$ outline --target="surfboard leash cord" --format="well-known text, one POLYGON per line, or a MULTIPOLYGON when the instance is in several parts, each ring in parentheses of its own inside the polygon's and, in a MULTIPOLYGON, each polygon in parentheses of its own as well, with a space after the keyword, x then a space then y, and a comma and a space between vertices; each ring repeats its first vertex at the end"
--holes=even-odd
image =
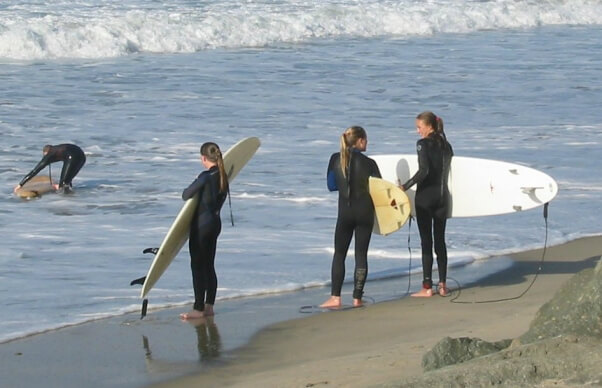
POLYGON ((230 192, 229 185, 228 183, 227 192, 228 200, 230 213, 231 225, 234 226, 233 214, 232 210, 231 201, 231 197, 230 192))
POLYGON ((543 214, 545 225, 545 232, 544 245, 541 258, 537 269, 530 283, 527 287, 522 293, 517 296, 512 297, 488 300, 472 301, 457 301, 461 294, 461 286, 460 282, 455 279, 448 277, 448 279, 454 281, 458 286, 458 293, 454 298, 450 300, 450 303, 467 304, 477 304, 494 303, 515 300, 522 298, 532 287, 537 279, 543 268, 543 265, 545 261, 545 257, 547 249, 548 233, 548 212, 549 202, 544 204, 543 214))
POLYGON ((412 257, 411 244, 410 246, 411 240, 411 234, 412 216, 410 215, 408 222, 408 236, 407 241, 409 254, 408 275, 408 283, 406 291, 404 295, 402 296, 406 296, 409 295, 411 287, 411 267, 412 257))

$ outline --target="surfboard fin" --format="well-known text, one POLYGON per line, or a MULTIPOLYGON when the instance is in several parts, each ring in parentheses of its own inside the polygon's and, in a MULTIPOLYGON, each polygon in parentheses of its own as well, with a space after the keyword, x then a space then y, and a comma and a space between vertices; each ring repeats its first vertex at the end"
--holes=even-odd
POLYGON ((148 299, 144 299, 142 304, 141 313, 141 318, 139 319, 143 319, 146 316, 148 303, 148 299))
POLYGON ((148 253, 151 253, 155 255, 158 252, 159 248, 147 248, 143 250, 144 255, 145 254, 148 253))
POLYGON ((146 281, 146 276, 143 276, 143 277, 133 280, 132 280, 130 284, 131 286, 139 284, 140 285, 144 285, 145 279, 146 281))

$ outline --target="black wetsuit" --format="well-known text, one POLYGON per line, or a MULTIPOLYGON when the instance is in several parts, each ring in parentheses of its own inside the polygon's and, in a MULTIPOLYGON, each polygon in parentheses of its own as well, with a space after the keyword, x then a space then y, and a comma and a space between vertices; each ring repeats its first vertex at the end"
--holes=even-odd
POLYGON ((417 183, 415 199, 416 216, 421 240, 423 273, 423 288, 432 288, 433 242, 433 235, 440 282, 445 282, 447 273, 447 252, 445 238, 446 221, 449 213, 449 201, 448 178, 453 152, 451 145, 441 137, 433 134, 417 141, 417 149, 419 169, 412 178, 402 185, 405 191, 417 183))
POLYGON ((216 251, 217 239, 221 231, 221 224, 220 211, 227 194, 219 191, 220 174, 218 168, 214 166, 208 170, 202 172, 190 186, 183 191, 182 196, 183 200, 188 200, 199 192, 199 202, 190 226, 189 247, 191 259, 191 266, 195 298, 194 309, 203 312, 205 304, 214 304, 217 290, 217 278, 214 264, 216 251))
POLYGON ((352 149, 350 156, 349 170, 345 177, 342 172, 340 161, 340 153, 336 153, 331 156, 327 172, 327 183, 330 191, 339 190, 338 213, 334 239, 335 249, 331 273, 332 278, 331 295, 340 296, 345 274, 345 260, 352 237, 355 231, 355 265, 353 298, 361 299, 368 269, 367 254, 374 222, 374 206, 368 190, 368 180, 369 176, 382 177, 375 161, 364 155, 359 151, 352 149))
POLYGON ((59 144, 61 145, 50 146, 50 148, 46 154, 34 168, 34 169, 23 178, 20 184, 22 186, 36 175, 47 166, 52 163, 64 161, 59 182, 59 187, 61 188, 65 186, 71 187, 73 178, 74 178, 86 162, 86 158, 82 149, 76 145, 72 144, 59 144))

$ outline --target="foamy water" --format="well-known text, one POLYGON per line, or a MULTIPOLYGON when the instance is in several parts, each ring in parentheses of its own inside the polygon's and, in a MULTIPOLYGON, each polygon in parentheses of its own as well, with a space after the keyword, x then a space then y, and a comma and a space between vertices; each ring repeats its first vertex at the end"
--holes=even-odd
MULTIPOLYGON (((549 244, 601 232, 599 215, 602 174, 599 170, 602 129, 600 65, 602 4, 598 1, 544 2, 512 1, 417 2, 407 1, 305 2, 193 2, 62 2, 22 1, 0 6, 0 180, 4 188, 0 194, 0 313, 0 341, 51 328, 139 309, 139 290, 128 283, 145 274, 152 259, 141 250, 159 245, 182 203, 180 193, 199 172, 198 146, 211 139, 226 148, 246 136, 259 136, 263 143, 258 153, 232 184, 233 228, 228 207, 223 207, 223 231, 218 244, 219 299, 295 290, 329 282, 337 196, 326 189, 325 174, 329 155, 338 150, 338 136, 348 125, 363 125, 369 133, 369 154, 412 153, 417 139, 412 118, 422 110, 432 109, 442 117, 456 154, 520 163, 546 172, 557 180, 560 191, 549 210, 549 244), (75 142, 83 147, 89 160, 74 182, 77 190, 73 196, 48 195, 39 200, 21 201, 12 196, 12 189, 38 161, 45 143, 75 142)), ((452 265, 543 245, 546 230, 541 207, 531 211, 503 216, 450 220, 447 237, 452 265)), ((419 239, 414 225, 388 237, 373 236, 369 257, 371 279, 419 271, 419 239), (414 259, 409 267, 408 235, 414 259)), ((182 305, 193 300, 187 249, 183 250, 150 294, 151 306, 182 305)), ((55 164, 51 172, 57 178, 61 166, 55 164)), ((352 250, 348 262, 348 275, 353 265, 352 250)), ((400 293, 407 283, 400 279, 400 293)))

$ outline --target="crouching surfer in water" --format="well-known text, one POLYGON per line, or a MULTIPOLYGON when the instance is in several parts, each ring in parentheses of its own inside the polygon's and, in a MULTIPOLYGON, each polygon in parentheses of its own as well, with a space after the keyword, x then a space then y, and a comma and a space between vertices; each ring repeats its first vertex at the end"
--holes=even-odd
POLYGON ((195 300, 193 308, 190 312, 181 314, 182 319, 195 319, 214 315, 213 306, 215 301, 217 288, 217 278, 214 264, 216 252, 217 239, 221 231, 221 223, 220 212, 228 191, 228 181, 223 162, 222 154, 217 144, 209 142, 203 144, 200 149, 201 161, 206 170, 200 173, 196 179, 182 193, 183 200, 187 200, 199 193, 199 201, 190 225, 189 249, 191 260, 191 267, 195 300))
POLYGON ((338 212, 334 241, 335 249, 331 271, 331 297, 320 306, 324 308, 341 308, 341 290, 345 274, 345 260, 352 237, 355 232, 355 265, 353 299, 353 306, 357 307, 362 305, 362 297, 368 269, 367 260, 367 254, 373 227, 375 210, 369 191, 369 176, 382 177, 375 161, 361 153, 367 149, 367 133, 362 127, 354 126, 347 129, 341 136, 341 151, 331 156, 327 172, 327 183, 329 191, 339 191, 338 212))
POLYGON ((85 163, 86 159, 85 155, 82 149, 76 145, 72 144, 60 144, 58 145, 45 145, 43 148, 43 157, 30 173, 29 172, 15 188, 14 191, 18 191, 21 187, 39 173, 43 169, 52 163, 62 161, 63 165, 59 182, 58 184, 53 184, 55 190, 64 189, 66 193, 72 189, 72 181, 85 163))

